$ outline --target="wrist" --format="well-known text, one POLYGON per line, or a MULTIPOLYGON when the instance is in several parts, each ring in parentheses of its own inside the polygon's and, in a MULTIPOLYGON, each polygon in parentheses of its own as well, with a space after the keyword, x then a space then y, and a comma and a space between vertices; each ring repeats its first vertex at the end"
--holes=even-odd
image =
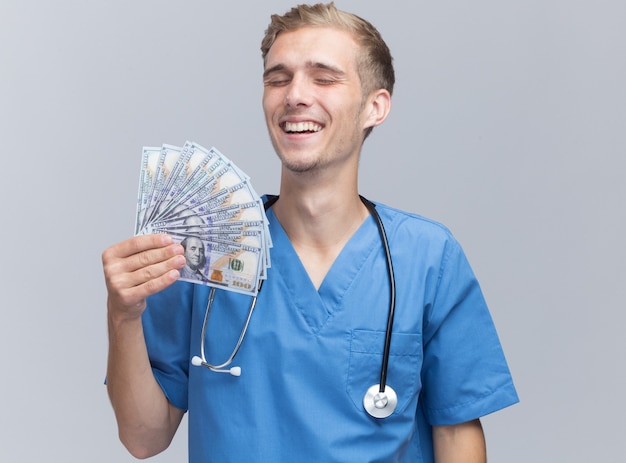
POLYGON ((142 315, 146 305, 145 301, 143 301, 135 307, 125 307, 121 306, 110 299, 107 302, 107 313, 109 325, 111 327, 116 327, 129 324, 131 325, 136 324, 141 324, 142 315))

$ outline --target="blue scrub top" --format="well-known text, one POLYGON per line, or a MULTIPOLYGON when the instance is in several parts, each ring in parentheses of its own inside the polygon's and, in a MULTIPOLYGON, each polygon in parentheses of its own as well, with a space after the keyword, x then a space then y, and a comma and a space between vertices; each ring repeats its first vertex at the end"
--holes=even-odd
MULTIPOLYGON (((181 282, 150 298, 144 317, 144 329, 154 373, 172 404, 189 412, 189 459, 191 463, 221 462, 433 462, 431 426, 466 422, 518 402, 517 395, 492 321, 479 286, 459 244, 445 227, 432 221, 378 204, 377 208, 387 232, 396 280, 396 309, 387 382, 398 394, 398 407, 388 419, 371 418, 363 408, 363 396, 379 379, 389 305, 389 284, 384 252, 374 218, 368 218, 343 249, 318 290, 314 287, 282 227, 270 209, 268 215, 273 244, 269 271, 243 344, 233 363, 243 369, 240 378, 190 365, 191 356, 199 355, 201 329, 210 287, 181 282)), ((205 345, 207 362, 214 364, 225 362, 236 343, 252 297, 218 289, 210 317, 205 345)))

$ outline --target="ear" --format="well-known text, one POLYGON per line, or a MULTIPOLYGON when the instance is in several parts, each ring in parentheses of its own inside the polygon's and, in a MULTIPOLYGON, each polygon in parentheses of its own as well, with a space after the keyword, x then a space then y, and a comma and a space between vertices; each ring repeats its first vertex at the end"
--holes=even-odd
POLYGON ((372 128, 381 124, 387 117, 391 109, 391 97, 389 93, 386 89, 378 89, 370 94, 365 105, 363 113, 365 117, 365 122, 364 129, 372 128))

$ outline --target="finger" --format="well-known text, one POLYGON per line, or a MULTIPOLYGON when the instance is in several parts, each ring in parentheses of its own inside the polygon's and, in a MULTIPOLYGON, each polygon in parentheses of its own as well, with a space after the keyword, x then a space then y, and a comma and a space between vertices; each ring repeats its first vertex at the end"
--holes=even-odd
POLYGON ((176 250, 177 244, 163 249, 145 251, 136 255, 114 261, 105 266, 105 277, 108 288, 115 291, 119 291, 141 285, 151 280, 159 278, 171 271, 181 269, 185 264, 185 258, 176 250))
POLYGON ((181 244, 173 243, 163 247, 151 248, 126 256, 119 252, 119 249, 113 249, 111 248, 103 253, 103 265, 106 278, 119 274, 134 272, 141 269, 166 261, 176 256, 180 256, 185 252, 181 244))
MULTIPOLYGON (((142 270, 170 260, 177 257, 182 257, 185 249, 179 244, 174 243, 166 247, 161 248, 151 249, 132 255, 116 262, 121 266, 121 271, 126 272, 134 272, 142 270)), ((180 259, 175 259, 176 262, 180 262, 180 259)))
POLYGON ((126 274, 128 286, 140 286, 152 280, 156 280, 173 271, 177 271, 185 266, 185 257, 181 255, 175 255, 169 258, 150 265, 140 267, 133 271, 126 274))
POLYGON ((147 250, 162 248, 171 245, 173 241, 172 237, 166 234, 153 234, 151 235, 144 235, 136 236, 116 244, 104 251, 102 257, 103 261, 114 260, 118 258, 123 258, 138 254, 147 250))
POLYGON ((164 273, 152 278, 146 280, 143 278, 138 279, 141 283, 131 286, 122 285, 124 286, 116 292, 109 292, 109 296, 117 307, 123 307, 132 309, 145 307, 145 299, 150 296, 159 292, 165 289, 175 282, 179 277, 179 272, 175 269, 170 269, 164 273))

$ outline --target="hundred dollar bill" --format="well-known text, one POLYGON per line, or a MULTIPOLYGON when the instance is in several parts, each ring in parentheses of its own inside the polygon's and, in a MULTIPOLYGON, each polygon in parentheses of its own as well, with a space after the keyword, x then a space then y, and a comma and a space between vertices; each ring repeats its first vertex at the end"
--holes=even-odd
MULTIPOLYGON (((261 272, 263 249, 243 244, 214 242, 210 243, 202 242, 203 253, 206 257, 206 261, 203 267, 187 277, 181 271, 181 280, 205 285, 251 295, 257 295, 261 272)), ((197 238, 188 238, 189 241, 197 238)))
POLYGON ((243 244, 221 244, 217 243, 212 245, 209 253, 210 259, 209 272, 208 277, 210 286, 225 287, 233 291, 256 295, 258 288, 261 273, 262 255, 262 249, 256 247, 243 244))
POLYGON ((143 224, 143 217, 146 211, 152 189, 155 179, 161 148, 159 147, 144 147, 142 152, 140 176, 137 204, 135 227, 135 234, 138 234, 143 224))
POLYGON ((144 227, 158 212, 163 205, 161 201, 168 178, 180 154, 180 148, 170 145, 163 145, 159 154, 157 163, 150 191, 147 198, 145 207, 143 209, 141 227, 144 227))

